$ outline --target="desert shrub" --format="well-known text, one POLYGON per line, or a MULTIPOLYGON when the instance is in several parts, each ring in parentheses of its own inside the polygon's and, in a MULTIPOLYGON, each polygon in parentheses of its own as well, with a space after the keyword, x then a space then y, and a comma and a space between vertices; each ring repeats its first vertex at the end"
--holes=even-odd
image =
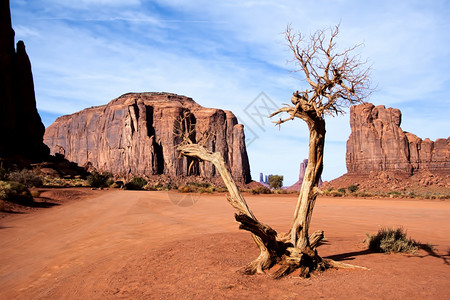
POLYGON ((401 197, 401 193, 397 191, 392 191, 387 194, 391 197, 389 198, 394 198, 401 197))
POLYGON ((40 197, 41 192, 36 190, 32 190, 34 191, 30 191, 30 193, 33 198, 37 198, 40 197))
POLYGON ((110 173, 105 173, 101 174, 95 171, 90 175, 88 175, 86 179, 89 186, 94 187, 107 187, 108 185, 108 180, 110 176, 110 173))
POLYGON ((354 185, 351 185, 347 187, 348 191, 351 193, 353 193, 357 191, 358 190, 358 186, 354 185))
POLYGON ((224 192, 228 192, 228 189, 225 187, 215 186, 217 187, 214 187, 215 192, 223 193, 224 192))
POLYGON ((131 181, 131 183, 132 183, 140 189, 141 189, 147 184, 147 180, 142 177, 136 177, 138 176, 134 177, 131 181))
POLYGON ((43 185, 43 181, 41 176, 30 170, 22 169, 24 170, 10 172, 8 175, 8 180, 11 181, 18 182, 24 185, 29 188, 32 187, 38 187, 43 185))
POLYGON ((18 182, 8 181, 0 181, 0 200, 15 202, 32 202, 33 200, 32 196, 31 196, 30 192, 26 186, 18 182))
POLYGON ((158 189, 157 185, 156 185, 147 184, 143 186, 143 189, 149 191, 157 191, 158 189))
POLYGON ((190 185, 183 185, 178 188, 178 192, 183 193, 191 193, 196 191, 196 188, 190 185))
POLYGON ((400 227, 396 229, 390 228, 381 228, 375 235, 371 235, 367 234, 366 242, 370 250, 375 252, 390 253, 392 252, 397 253, 409 253, 419 249, 420 243, 418 243, 412 239, 407 237, 407 231, 400 227))
POLYGON ((259 186, 257 187, 252 189, 251 192, 254 194, 271 194, 272 192, 268 187, 264 186, 259 186))
POLYGON ((200 193, 213 193, 215 190, 216 189, 212 186, 208 186, 210 187, 199 187, 197 191, 200 193))
POLYGON ((356 192, 355 196, 360 197, 372 197, 373 195, 374 194, 365 191, 361 191, 357 193, 356 192))
POLYGON ((328 194, 329 196, 336 197, 343 197, 344 195, 345 194, 339 191, 340 190, 336 191, 332 190, 334 191, 330 191, 328 194))
POLYGON ((175 184, 170 182, 169 183, 165 183, 163 184, 158 182, 158 183, 154 185, 146 184, 148 185, 144 186, 144 189, 149 190, 164 191, 177 190, 178 188, 179 187, 175 184))
POLYGON ((121 185, 120 185, 115 182, 113 183, 108 187, 113 188, 121 188, 121 185))
POLYGON ((343 194, 347 193, 346 192, 346 189, 344 188, 340 188, 336 191, 343 194))

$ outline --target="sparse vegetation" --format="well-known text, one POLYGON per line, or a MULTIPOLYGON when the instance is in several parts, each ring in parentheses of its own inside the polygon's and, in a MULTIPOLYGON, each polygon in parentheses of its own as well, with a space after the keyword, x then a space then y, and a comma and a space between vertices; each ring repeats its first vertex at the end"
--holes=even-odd
POLYGON ((346 194, 346 189, 344 188, 340 188, 336 191, 342 194, 346 194))
POLYGON ((30 192, 26 186, 18 182, 8 181, 0 181, 0 200, 14 202, 22 202, 29 203, 33 201, 33 198, 30 192))
MULTIPOLYGON (((396 229, 390 228, 381 228, 376 235, 371 235, 367 234, 366 242, 370 250, 375 252, 388 253, 412 253, 420 248, 424 248, 423 245, 410 238, 407 237, 407 231, 400 227, 396 229)), ((425 245, 426 247, 430 247, 430 245, 425 245)))
POLYGON ((183 193, 196 193, 194 192, 203 193, 212 193, 217 190, 216 189, 215 187, 208 183, 207 183, 190 182, 185 185, 178 187, 178 192, 183 193))
POLYGON ((284 177, 279 175, 272 175, 270 176, 269 176, 268 180, 270 188, 275 189, 281 189, 282 185, 283 185, 283 181, 284 177))
POLYGON ((272 192, 268 187, 264 186, 259 186, 257 187, 252 189, 251 192, 254 194, 271 194, 272 192))
POLYGON ((110 186, 112 188, 122 188, 124 185, 123 181, 117 181, 113 182, 110 186))
POLYGON ((147 183, 147 181, 145 178, 137 176, 134 176, 132 180, 124 184, 124 189, 129 190, 142 190, 147 183))
POLYGON ((91 175, 87 176, 87 179, 86 179, 89 186, 94 187, 100 188, 103 187, 107 187, 109 182, 111 182, 107 180, 111 177, 111 174, 109 173, 104 173, 100 174, 99 172, 94 171, 91 175))
POLYGON ((61 178, 49 176, 43 176, 43 185, 45 186, 72 187, 77 187, 88 186, 88 184, 87 180, 80 178, 61 178))
POLYGON ((351 185, 347 187, 347 190, 351 193, 353 193, 357 191, 358 190, 358 186, 354 185, 351 185))
POLYGON ((183 193, 191 193, 196 191, 197 190, 193 187, 189 185, 183 185, 178 188, 178 192, 183 193))
POLYGON ((38 175, 35 171, 24 169, 23 170, 10 172, 7 177, 9 181, 19 182, 29 188, 34 187, 39 187, 43 185, 43 183, 42 176, 38 175))

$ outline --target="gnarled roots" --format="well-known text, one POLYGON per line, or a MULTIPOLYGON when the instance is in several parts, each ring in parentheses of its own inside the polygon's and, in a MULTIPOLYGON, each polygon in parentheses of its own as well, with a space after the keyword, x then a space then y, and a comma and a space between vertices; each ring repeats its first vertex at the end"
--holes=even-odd
POLYGON ((274 279, 278 279, 284 276, 288 275, 297 270, 300 270, 299 277, 308 278, 313 271, 323 271, 328 268, 352 268, 365 269, 367 268, 337 262, 330 259, 323 258, 319 256, 316 249, 324 239, 324 232, 320 230, 315 232, 309 236, 309 245, 304 249, 295 248, 289 240, 287 235, 278 236, 277 232, 267 225, 261 223, 251 218, 244 214, 235 214, 236 221, 240 223, 239 228, 249 231, 253 234, 254 239, 259 238, 263 245, 254 240, 259 246, 261 251, 259 256, 253 261, 239 270, 245 274, 250 275, 258 273, 265 273, 266 270, 274 269, 271 275, 274 279))

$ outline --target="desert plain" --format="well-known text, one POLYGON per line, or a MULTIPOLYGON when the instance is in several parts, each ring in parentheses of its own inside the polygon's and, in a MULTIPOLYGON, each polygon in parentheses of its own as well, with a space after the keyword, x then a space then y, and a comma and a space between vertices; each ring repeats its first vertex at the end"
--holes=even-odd
MULTIPOLYGON (((328 242, 318 248, 319 255, 343 262, 365 267, 370 270, 326 270, 307 279, 297 277, 296 273, 279 280, 272 280, 269 274, 249 276, 237 272, 241 267, 257 257, 259 252, 249 233, 238 229, 238 225, 234 220, 234 211, 222 193, 206 194, 188 194, 154 191, 94 190, 84 188, 41 189, 41 196, 36 201, 46 207, 18 213, 4 213, 0 221, 0 299, 307 299, 448 299, 450 292, 450 202, 446 200, 334 198, 318 197, 312 220, 312 230, 323 229, 328 242), (367 233, 374 233, 383 226, 404 227, 415 240, 434 245, 434 252, 418 251, 415 255, 371 253, 363 242, 367 233)), ((296 195, 244 195, 258 219, 281 232, 288 230, 296 201, 296 195)))

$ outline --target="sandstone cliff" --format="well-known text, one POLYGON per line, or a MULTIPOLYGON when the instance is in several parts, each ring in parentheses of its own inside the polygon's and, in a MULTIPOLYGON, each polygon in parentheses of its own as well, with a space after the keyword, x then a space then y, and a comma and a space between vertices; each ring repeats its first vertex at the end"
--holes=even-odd
MULTIPOLYGON (((241 183, 246 183, 251 180, 249 164, 245 144, 243 125, 237 123, 236 117, 229 111, 203 107, 199 105, 190 98, 168 93, 130 93, 113 100, 107 105, 89 108, 71 115, 63 116, 57 119, 45 132, 44 141, 49 147, 52 153, 58 153, 64 155, 68 160, 73 161, 81 165, 91 165, 99 171, 108 171, 120 176, 139 175, 165 175, 175 179, 180 176, 186 176, 191 159, 185 157, 181 158, 175 148, 179 141, 174 132, 176 124, 176 119, 180 117, 187 111, 193 115, 191 122, 195 129, 195 136, 199 137, 204 132, 215 133, 206 145, 209 150, 216 152, 220 152, 228 163, 235 180, 241 183)), ((215 178, 219 176, 212 164, 196 161, 192 170, 193 174, 209 179, 215 178)))
POLYGON ((36 104, 31 66, 29 58, 26 52, 24 43, 20 40, 17 44, 17 52, 14 46, 14 30, 12 30, 9 0, 0 0, 0 158, 17 157, 29 159, 33 161, 41 160, 47 157, 49 151, 43 142, 43 137, 45 129, 36 108, 36 104))
POLYGON ((355 106, 351 106, 350 115, 351 134, 347 142, 347 149, 346 160, 348 173, 363 174, 369 174, 370 172, 391 171, 401 171, 411 175, 419 171, 429 171, 443 173, 450 173, 450 138, 444 139, 439 139, 434 142, 428 139, 423 140, 411 133, 404 132, 400 126, 402 116, 400 110, 393 108, 386 108, 383 106, 375 106, 369 102, 355 106))

